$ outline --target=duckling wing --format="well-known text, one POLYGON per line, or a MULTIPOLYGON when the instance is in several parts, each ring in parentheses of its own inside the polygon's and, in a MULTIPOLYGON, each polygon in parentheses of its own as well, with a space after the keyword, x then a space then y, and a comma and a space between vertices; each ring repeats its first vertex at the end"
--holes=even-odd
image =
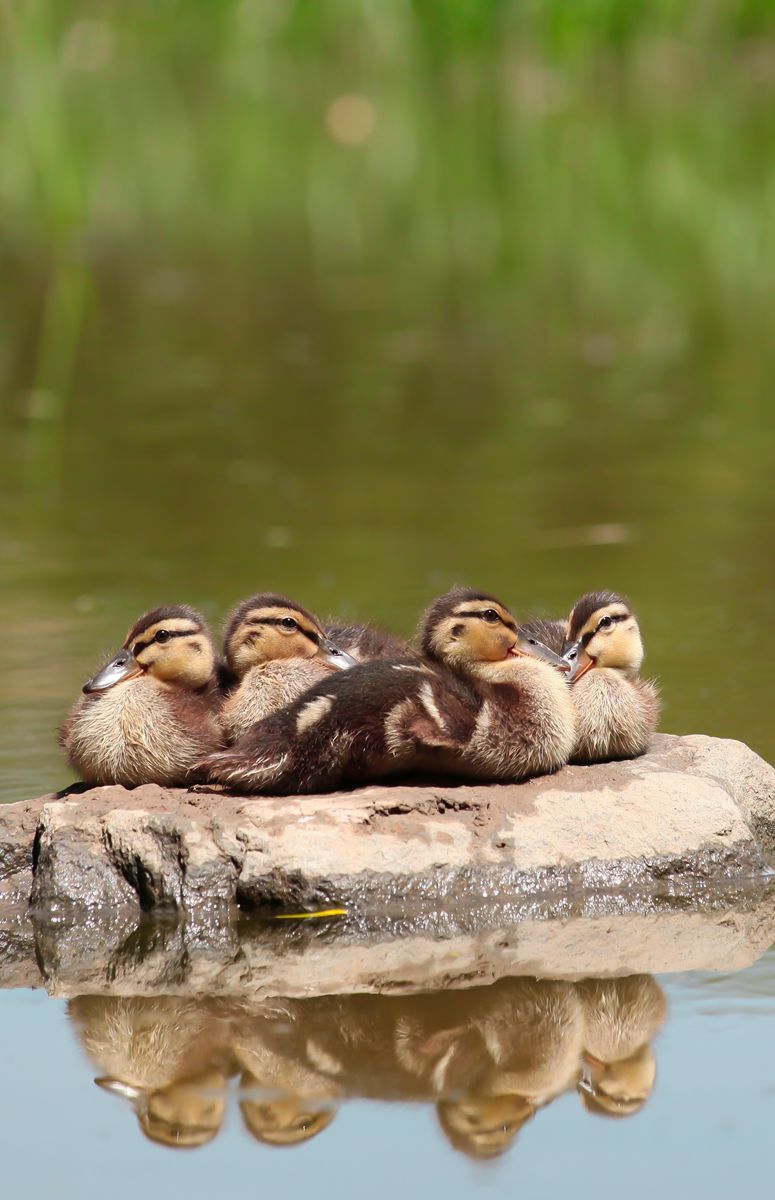
POLYGON ((307 691, 296 702, 255 724, 230 750, 207 757, 201 765, 209 782, 217 782, 240 791, 280 794, 333 790, 343 785, 371 781, 422 766, 428 752, 456 750, 466 744, 476 720, 475 707, 463 686, 413 659, 367 663, 333 675, 307 691))

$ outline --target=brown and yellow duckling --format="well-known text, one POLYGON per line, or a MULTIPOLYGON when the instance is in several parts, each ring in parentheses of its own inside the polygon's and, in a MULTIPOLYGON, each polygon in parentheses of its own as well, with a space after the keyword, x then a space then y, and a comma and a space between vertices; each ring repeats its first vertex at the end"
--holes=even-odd
POLYGON ((171 786, 190 784, 196 778, 195 763, 224 744, 218 718, 220 702, 218 661, 212 638, 203 618, 190 607, 175 605, 156 609, 144 615, 130 628, 121 651, 84 685, 82 698, 77 701, 59 731, 60 742, 80 779, 91 784, 122 784, 129 787, 150 782, 171 786))
POLYGON ((225 1113, 227 1081, 233 1069, 226 1035, 227 1025, 204 1004, 173 997, 117 997, 81 996, 70 1001, 67 1009, 85 1053, 101 1073, 94 1081, 101 1089, 128 1102, 144 1135, 153 1142, 178 1149, 196 1148, 209 1142, 218 1134, 225 1113))
POLYGON ((294 601, 272 593, 260 593, 242 602, 230 617, 225 634, 224 658, 236 686, 224 704, 221 715, 222 724, 229 741, 238 738, 257 722, 284 707, 334 671, 355 665, 356 659, 339 647, 325 631, 316 617, 294 601))
POLYGON ((379 660, 392 660, 412 656, 413 652, 406 641, 387 631, 369 624, 352 624, 348 625, 330 624, 326 626, 326 634, 337 647, 349 655, 358 663, 379 660))
POLYGON ((657 725, 660 708, 658 693, 655 684, 638 678, 644 654, 638 622, 628 602, 615 592, 602 591, 585 595, 574 605, 569 618, 565 658, 572 664, 569 679, 578 718, 578 740, 571 761, 585 763, 640 756, 647 750, 657 725))
POLYGON ((253 727, 228 751, 211 755, 202 765, 209 779, 241 791, 281 794, 329 790, 404 773, 426 772, 486 780, 513 780, 558 769, 567 761, 575 743, 575 712, 567 684, 559 671, 521 645, 515 619, 504 604, 488 594, 459 587, 440 598, 427 610, 421 628, 423 660, 372 661, 322 681, 293 704, 253 727))
POLYGON ((584 1071, 578 1086, 579 1095, 586 1110, 599 1115, 622 1118, 633 1115, 640 1111, 653 1091, 656 1077, 656 1061, 650 1043, 665 1021, 667 1009, 664 993, 653 977, 646 975, 607 980, 584 980, 576 986, 585 1011, 586 1027, 584 1042, 584 1071))

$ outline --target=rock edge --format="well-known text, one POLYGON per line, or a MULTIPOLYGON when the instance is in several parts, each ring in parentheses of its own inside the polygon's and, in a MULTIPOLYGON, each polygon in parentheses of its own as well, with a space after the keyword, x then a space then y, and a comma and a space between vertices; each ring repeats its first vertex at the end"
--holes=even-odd
POLYGON ((514 785, 377 786, 319 797, 246 798, 145 785, 131 791, 115 785, 60 797, 48 796, 0 809, 0 916, 25 909, 68 920, 84 910, 110 918, 141 911, 217 918, 234 911, 341 906, 363 914, 427 913, 437 908, 505 907, 522 898, 566 896, 583 892, 680 893, 768 874, 775 859, 775 770, 742 743, 699 736, 658 735, 649 753, 638 760, 564 769, 557 774, 514 785))

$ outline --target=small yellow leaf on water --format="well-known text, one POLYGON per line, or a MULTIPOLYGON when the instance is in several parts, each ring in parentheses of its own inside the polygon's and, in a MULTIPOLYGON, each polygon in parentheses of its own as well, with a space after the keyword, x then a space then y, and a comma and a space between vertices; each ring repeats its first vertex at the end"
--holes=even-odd
POLYGON ((275 920, 292 919, 296 920, 317 918, 343 915, 347 915, 347 910, 340 908, 334 908, 332 909, 322 910, 314 912, 309 912, 285 914, 277 914, 274 918, 275 920))

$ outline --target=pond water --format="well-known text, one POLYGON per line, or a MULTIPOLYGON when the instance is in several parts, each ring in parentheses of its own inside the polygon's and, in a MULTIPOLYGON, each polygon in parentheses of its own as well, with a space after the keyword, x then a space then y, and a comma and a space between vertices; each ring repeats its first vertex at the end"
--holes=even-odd
POLYGON ((1 991, 3 1087, 0 1108, 6 1136, 2 1171, 9 1191, 42 1195, 131 1198, 144 1188, 203 1198, 223 1189, 300 1196, 312 1189, 321 1196, 395 1195, 510 1196, 633 1197, 703 1195, 712 1200, 761 1189, 770 1175, 770 1131, 775 1114, 775 955, 768 951, 752 967, 734 974, 705 972, 565 982, 513 977, 470 989, 405 995, 349 995, 252 1002, 238 998, 85 995, 64 1001, 26 990, 1 991))
MULTIPOLYGON (((570 9, 567 4, 271 3, 89 5, 44 0, 0 13, 0 803, 20 800, 70 783, 54 734, 68 704, 139 613, 161 603, 192 602, 218 627, 232 605, 257 589, 283 590, 321 614, 375 619, 409 634, 424 603, 457 581, 492 590, 521 614, 564 614, 581 591, 607 586, 630 594, 643 626, 647 672, 661 683, 664 730, 740 737, 771 760, 775 754, 772 714, 775 304, 775 77, 770 6, 751 0, 716 7, 613 1, 570 9)), ((216 1058, 206 1097, 188 1104, 220 1131, 201 1149, 177 1153, 144 1137, 131 1099, 94 1085, 109 1069, 83 1050, 83 1007, 22 989, 0 992, 5 1187, 41 1195, 134 1197, 142 1187, 188 1194, 391 1195, 669 1196, 751 1194, 769 1184, 775 1096, 775 959, 768 953, 743 973, 658 977, 669 1015, 652 1036, 657 1082, 641 1110, 614 1120, 588 1111, 574 1081, 537 1112, 498 1159, 476 1163, 443 1132, 435 1104, 387 1055, 402 1015, 373 998, 349 1015, 376 1032, 332 1121, 306 1144, 276 1149, 247 1131, 255 1090, 240 1093, 240 1014, 197 1004, 216 1058)), ((449 1030, 428 1000, 403 1017, 429 1021, 427 1054, 444 1058, 449 1030)), ((348 1015, 310 1006, 309 1018, 344 1036, 348 1015)), ((295 1008, 292 1031, 309 1019, 295 1008)))

